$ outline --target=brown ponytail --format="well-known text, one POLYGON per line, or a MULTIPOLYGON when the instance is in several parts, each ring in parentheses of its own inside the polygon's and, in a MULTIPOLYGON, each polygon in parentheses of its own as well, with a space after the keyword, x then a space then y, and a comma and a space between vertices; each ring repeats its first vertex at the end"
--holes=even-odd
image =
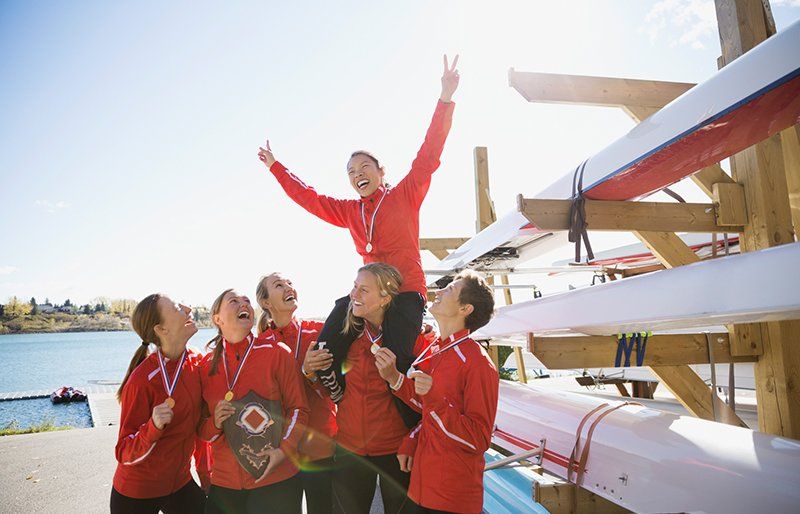
POLYGON ((157 303, 164 296, 160 294, 151 294, 137 304, 131 316, 131 324, 134 331, 138 334, 142 341, 131 360, 125 376, 117 392, 117 400, 121 401, 122 392, 132 372, 149 354, 148 347, 151 343, 159 346, 160 342, 154 330, 155 326, 161 323, 161 318, 157 303))
POLYGON ((257 330, 259 335, 268 329, 272 320, 271 313, 266 305, 269 295, 267 285, 267 279, 275 273, 261 277, 256 289, 256 299, 257 303, 262 310, 262 313, 259 317, 257 330))
POLYGON ((216 298, 211 307, 211 319, 218 330, 218 334, 206 344, 206 350, 213 349, 213 354, 211 368, 209 374, 212 376, 216 374, 223 348, 223 338, 220 327, 214 322, 214 316, 220 313, 223 300, 226 294, 235 291, 231 288, 225 290, 216 298))

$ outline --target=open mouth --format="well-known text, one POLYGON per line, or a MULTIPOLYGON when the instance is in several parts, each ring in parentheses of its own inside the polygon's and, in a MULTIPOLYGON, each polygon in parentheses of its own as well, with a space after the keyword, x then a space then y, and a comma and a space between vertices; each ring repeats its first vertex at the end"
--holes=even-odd
POLYGON ((245 319, 249 320, 250 318, 250 313, 247 311, 243 311, 238 314, 238 319, 245 319))
POLYGON ((365 189, 369 184, 371 182, 367 179, 362 179, 357 182, 357 188, 361 190, 365 189))
POLYGON ((352 303, 354 307, 360 307, 364 305, 363 303, 355 300, 353 300, 352 303))
POLYGON ((296 301, 296 297, 295 295, 290 293, 285 297, 283 298, 284 302, 287 302, 296 301))
POLYGON ((194 326, 195 324, 194 320, 193 319, 189 319, 185 322, 185 326, 190 326, 190 325, 194 326))

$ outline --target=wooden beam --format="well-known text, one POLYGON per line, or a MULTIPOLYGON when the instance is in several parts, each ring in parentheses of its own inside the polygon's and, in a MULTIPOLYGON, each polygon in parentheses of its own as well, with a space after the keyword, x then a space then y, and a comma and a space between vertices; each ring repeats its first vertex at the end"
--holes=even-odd
POLYGON ((800 126, 796 125, 781 132, 780 136, 783 153, 787 186, 792 219, 796 239, 800 233, 800 126))
POLYGON ((521 347, 516 346, 512 348, 515 356, 517 367, 518 381, 521 383, 528 383, 527 376, 524 361, 524 359, 521 347))
MULTIPOLYGON (((626 231, 713 232, 738 232, 742 227, 730 226, 722 227, 717 225, 714 204, 659 202, 609 201, 585 200, 585 209, 588 231, 626 231)), ((519 197, 519 209, 534 225, 543 230, 563 231, 569 229, 569 212, 571 200, 528 199, 519 197)))
MULTIPOLYGON (((744 186, 749 219, 740 238, 741 251, 754 251, 794 241, 795 236, 787 180, 785 157, 780 134, 776 135, 731 157, 732 178, 744 186)), ((755 366, 755 375, 759 430, 800 440, 800 320, 760 324, 759 330, 763 352, 755 366)), ((722 54, 719 64, 726 65, 753 48, 775 32, 770 10, 766 9, 762 0, 715 0, 722 54)))
POLYGON ((452 250, 456 249, 469 240, 471 238, 464 237, 459 238, 419 238, 420 249, 432 251, 439 250, 452 250))
POLYGON ((735 183, 717 183, 712 186, 712 191, 717 219, 717 223, 721 226, 742 226, 747 223, 748 219, 743 185, 735 183))
POLYGON ((634 235, 641 240, 644 245, 669 269, 679 266, 695 262, 699 262, 699 258, 689 246, 673 232, 632 231, 634 235))
MULTIPOLYGON (((615 361, 618 345, 617 337, 611 336, 584 336, 578 337, 537 337, 535 347, 530 350, 548 369, 601 368, 616 367, 615 361)), ((692 364, 709 364, 707 334, 658 334, 648 337, 643 366, 658 366, 692 364)), ((731 355, 729 334, 725 333, 709 334, 712 344, 714 363, 745 362, 753 362, 758 359, 752 356, 736 357, 731 355)), ((635 364, 637 356, 635 348, 631 354, 631 361, 635 364)))
POLYGON ((590 105, 615 107, 632 106, 660 108, 692 88, 696 84, 647 80, 526 72, 518 72, 512 69, 509 72, 509 85, 515 89, 529 102, 590 105))
POLYGON ((474 152, 474 160, 476 191, 476 212, 477 216, 476 225, 476 232, 480 232, 494 222, 496 218, 491 200, 489 185, 488 164, 488 152, 486 147, 475 147, 474 152))
POLYGON ((714 165, 704 168, 691 176, 692 181, 709 197, 713 199, 713 185, 718 183, 729 184, 735 183, 731 177, 721 168, 719 164, 714 164, 714 165))
POLYGON ((748 427, 730 407, 722 401, 688 365, 680 365, 678 366, 651 366, 652 371, 657 375, 660 380, 673 394, 690 413, 700 418, 743 427, 748 427))
POLYGON ((542 505, 549 512, 553 514, 622 514, 632 512, 608 500, 574 484, 565 482, 547 483, 540 481, 534 481, 534 501, 542 505))

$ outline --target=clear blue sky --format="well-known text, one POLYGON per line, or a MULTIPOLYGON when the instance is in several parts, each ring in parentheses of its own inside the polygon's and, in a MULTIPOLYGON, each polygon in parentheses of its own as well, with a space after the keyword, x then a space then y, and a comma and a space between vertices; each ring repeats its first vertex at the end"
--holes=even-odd
MULTIPOLYGON (((0 4, 0 283, 0 302, 12 295, 83 303, 97 296, 140 298, 158 289, 190 303, 208 305, 222 289, 233 286, 251 294, 260 275, 281 269, 298 284, 303 315, 323 315, 334 298, 348 291, 359 262, 346 231, 323 224, 287 199, 256 157, 258 146, 268 136, 278 159, 321 192, 351 198, 344 167, 351 150, 369 148, 385 162, 392 183, 403 177, 420 143, 438 95, 442 53, 460 53, 461 80, 453 130, 422 213, 422 237, 468 235, 474 232, 472 148, 488 145, 492 192, 499 214, 511 210, 516 193, 534 194, 631 128, 631 120, 614 109, 529 104, 507 85, 507 69, 697 82, 714 74, 719 47, 712 0, 625 1, 389 2, 72 2, 6 1, 0 4)), ((772 2, 779 29, 800 18, 799 1, 772 2)), ((599 248, 631 242, 628 235, 602 234, 592 239, 599 248)), ((677 187, 690 198, 702 198, 690 184, 677 187)), ((566 249, 547 256, 542 264, 570 255, 566 249)))

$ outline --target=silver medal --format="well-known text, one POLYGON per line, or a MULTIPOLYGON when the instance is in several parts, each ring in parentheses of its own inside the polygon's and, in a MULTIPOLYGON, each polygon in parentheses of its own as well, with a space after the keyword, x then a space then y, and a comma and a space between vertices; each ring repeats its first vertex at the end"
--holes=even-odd
POLYGON ((407 378, 412 378, 412 375, 416 370, 413 366, 409 368, 406 374, 407 378))
POLYGON ((373 248, 371 243, 367 243, 365 249, 367 253, 371 253, 371 252, 373 248))

